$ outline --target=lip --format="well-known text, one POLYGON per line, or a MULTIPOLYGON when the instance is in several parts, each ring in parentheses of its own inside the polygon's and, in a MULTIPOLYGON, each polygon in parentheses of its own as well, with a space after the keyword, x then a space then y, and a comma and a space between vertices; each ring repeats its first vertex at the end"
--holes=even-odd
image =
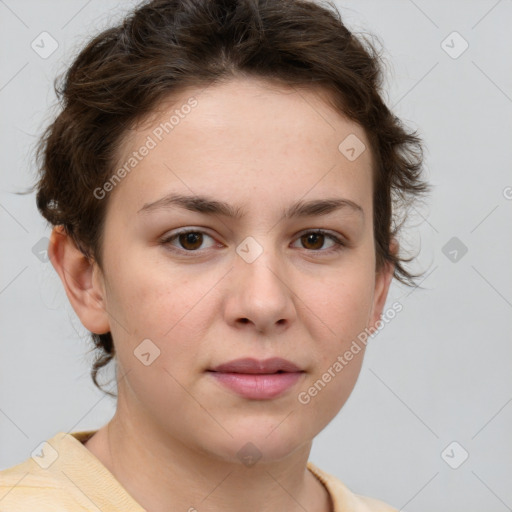
POLYGON ((281 358, 273 358, 265 360, 258 360, 250 358, 244 358, 231 361, 217 366, 208 372, 215 380, 243 397, 251 399, 262 400, 275 398, 291 388, 302 378, 305 372, 292 362, 281 358))
POLYGON ((275 357, 264 360, 259 360, 252 358, 244 358, 233 360, 210 369, 210 371, 226 373, 261 374, 272 374, 279 371, 286 372, 301 372, 302 370, 292 362, 282 358, 275 357))

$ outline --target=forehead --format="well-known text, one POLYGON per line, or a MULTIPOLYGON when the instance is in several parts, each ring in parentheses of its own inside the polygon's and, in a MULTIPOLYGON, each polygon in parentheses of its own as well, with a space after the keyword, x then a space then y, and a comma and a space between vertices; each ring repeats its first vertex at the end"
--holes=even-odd
POLYGON ((270 202, 269 191, 279 192, 273 199, 283 201, 287 195, 295 198, 305 196, 309 190, 324 195, 336 188, 355 201, 364 203, 371 188, 371 171, 372 159, 368 141, 362 127, 342 116, 327 103, 327 94, 318 88, 314 89, 291 87, 256 79, 236 79, 228 82, 201 88, 189 88, 163 101, 133 130, 129 131, 118 148, 116 169, 126 165, 129 159, 137 159, 136 164, 112 193, 111 201, 118 195, 130 200, 137 208, 169 191, 225 196, 226 200, 234 195, 248 200, 264 193, 270 202), (356 140, 367 149, 352 161, 341 151, 346 140, 356 140), (133 155, 148 146, 143 157, 133 155))

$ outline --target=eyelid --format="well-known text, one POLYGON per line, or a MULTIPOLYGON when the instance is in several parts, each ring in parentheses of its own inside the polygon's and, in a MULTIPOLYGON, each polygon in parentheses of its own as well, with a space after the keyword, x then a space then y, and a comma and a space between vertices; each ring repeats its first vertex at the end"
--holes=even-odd
POLYGON ((322 250, 313 250, 303 249, 314 256, 316 255, 320 256, 328 254, 333 254, 338 252, 344 249, 347 249, 350 245, 348 240, 342 235, 336 232, 332 232, 332 231, 321 228, 311 228, 300 231, 295 240, 299 240, 303 236, 311 233, 315 234, 319 234, 331 239, 335 244, 330 248, 322 250))
MULTIPOLYGON (((330 239, 334 242, 333 246, 327 249, 317 250, 301 249, 313 255, 323 255, 335 253, 350 246, 349 241, 342 234, 321 228, 308 228, 299 232, 295 237, 294 242, 298 240, 303 236, 307 234, 320 234, 330 239)), ((164 246, 175 240, 179 235, 190 233, 199 233, 207 236, 215 240, 214 236, 209 234, 204 228, 196 228, 192 226, 172 231, 168 234, 163 236, 160 241, 164 246)), ((201 254, 208 249, 186 250, 172 246, 170 250, 184 254, 190 253, 191 254, 196 253, 201 254)))
MULTIPOLYGON (((193 226, 180 229, 171 232, 161 237, 160 242, 164 245, 170 244, 170 242, 175 240, 178 237, 183 234, 192 233, 200 233, 209 237, 215 240, 214 236, 209 234, 204 228, 194 228, 193 226)), ((170 249, 182 253, 202 253, 206 249, 201 249, 193 251, 186 251, 185 249, 175 248, 174 246, 170 246, 174 249, 170 249)))

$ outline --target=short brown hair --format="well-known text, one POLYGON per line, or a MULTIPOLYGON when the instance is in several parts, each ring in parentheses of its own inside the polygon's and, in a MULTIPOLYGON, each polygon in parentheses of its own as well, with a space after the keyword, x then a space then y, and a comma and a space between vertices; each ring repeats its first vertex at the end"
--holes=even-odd
MULTIPOLYGON (((59 114, 40 139, 37 154, 40 176, 37 185, 37 208, 51 225, 62 225, 83 253, 102 267, 102 236, 107 200, 98 200, 92 192, 104 184, 113 173, 116 151, 126 131, 152 111, 158 103, 187 88, 211 85, 237 77, 258 77, 293 87, 319 87, 326 92, 338 112, 363 127, 370 143, 373 160, 373 217, 377 272, 389 261, 395 265, 394 277, 405 285, 416 286, 414 279, 422 274, 411 274, 402 264, 412 261, 390 251, 390 241, 397 236, 407 216, 405 211, 431 187, 421 179, 423 156, 422 142, 416 131, 408 131, 381 99, 382 75, 381 55, 366 37, 357 37, 346 28, 335 5, 307 0, 154 0, 143 3, 119 24, 100 33, 83 48, 63 77, 56 78, 55 89, 62 106, 59 114)), ((95 346, 100 352, 91 371, 93 382, 99 389, 96 373, 116 356, 111 333, 91 334, 95 346)))

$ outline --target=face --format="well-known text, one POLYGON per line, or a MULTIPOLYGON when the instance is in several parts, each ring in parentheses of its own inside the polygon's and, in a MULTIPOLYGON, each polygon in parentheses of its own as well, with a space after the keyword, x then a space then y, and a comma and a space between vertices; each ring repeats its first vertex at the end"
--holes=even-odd
POLYGON ((119 148, 118 167, 130 170, 108 189, 108 202, 103 241, 103 273, 98 277, 107 321, 117 352, 118 375, 126 375, 119 384, 118 415, 129 413, 163 437, 167 436, 197 450, 227 460, 236 460, 238 450, 251 441, 265 460, 277 460, 310 442, 340 410, 354 387, 362 363, 364 347, 340 368, 336 364, 360 333, 378 320, 387 294, 392 269, 376 275, 373 230, 371 156, 369 148, 352 160, 337 147, 349 135, 370 147, 363 129, 331 109, 318 92, 283 88, 258 80, 236 80, 202 90, 193 90, 159 107, 150 120, 127 136, 119 148), (276 357, 293 362, 302 372, 240 378, 210 372, 216 366, 241 358, 264 360, 276 357), (329 207, 289 212, 294 204, 330 200, 329 207), (202 197, 217 204, 204 202, 172 201, 171 196, 202 197), (308 393, 330 368, 331 378, 308 393))

